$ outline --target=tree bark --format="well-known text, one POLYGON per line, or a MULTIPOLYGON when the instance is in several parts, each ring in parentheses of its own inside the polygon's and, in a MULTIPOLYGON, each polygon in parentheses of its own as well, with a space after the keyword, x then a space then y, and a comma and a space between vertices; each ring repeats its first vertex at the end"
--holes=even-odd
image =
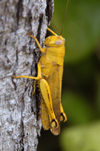
POLYGON ((34 81, 27 79, 13 79, 12 76, 15 75, 31 75, 36 76, 37 70, 37 64, 39 60, 40 56, 40 51, 34 41, 27 34, 27 32, 32 32, 34 36, 38 39, 42 47, 45 39, 47 25, 48 25, 51 19, 53 11, 53 0, 0 0, 0 27, 1 39, 0 62, 0 151, 36 151, 38 142, 37 136, 40 135, 41 121, 38 115, 38 111, 37 107, 38 101, 35 96, 32 95, 34 81))

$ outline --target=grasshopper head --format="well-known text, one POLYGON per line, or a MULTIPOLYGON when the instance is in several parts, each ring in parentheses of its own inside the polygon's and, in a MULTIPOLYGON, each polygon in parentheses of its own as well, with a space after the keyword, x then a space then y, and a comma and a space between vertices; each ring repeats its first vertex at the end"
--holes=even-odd
POLYGON ((51 47, 59 47, 65 44, 65 39, 61 36, 57 36, 59 35, 55 36, 51 36, 47 37, 44 43, 46 46, 51 47))

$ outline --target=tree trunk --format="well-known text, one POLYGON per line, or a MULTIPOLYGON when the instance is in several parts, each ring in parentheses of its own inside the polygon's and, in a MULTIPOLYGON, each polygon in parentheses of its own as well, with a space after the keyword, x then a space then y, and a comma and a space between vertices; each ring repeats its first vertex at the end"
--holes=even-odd
POLYGON ((1 0, 0 3, 0 27, 1 39, 0 62, 0 151, 36 151, 38 142, 37 136, 40 134, 41 125, 41 121, 39 117, 38 118, 37 107, 38 101, 35 96, 32 95, 34 81, 27 79, 13 79, 12 76, 15 75, 31 75, 36 76, 37 67, 37 63, 40 57, 40 51, 34 41, 27 34, 27 32, 32 32, 34 36, 38 39, 42 47, 42 45, 45 39, 47 25, 48 25, 51 19, 53 10, 53 0, 1 0))

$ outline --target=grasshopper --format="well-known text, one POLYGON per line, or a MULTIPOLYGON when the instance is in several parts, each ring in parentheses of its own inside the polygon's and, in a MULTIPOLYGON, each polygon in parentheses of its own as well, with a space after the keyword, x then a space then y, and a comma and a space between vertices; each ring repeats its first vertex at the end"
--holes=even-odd
POLYGON ((37 39, 32 35, 29 32, 28 34, 30 37, 34 39, 42 54, 40 59, 38 63, 38 70, 37 77, 23 75, 17 76, 13 76, 13 78, 24 78, 33 79, 38 83, 41 95, 41 105, 40 103, 41 109, 41 117, 42 123, 44 130, 50 130, 54 135, 58 135, 60 132, 60 122, 62 121, 66 122, 67 118, 63 110, 63 108, 61 102, 61 98, 62 80, 63 70, 63 66, 65 51, 65 41, 63 37, 58 35, 51 30, 52 29, 47 28, 47 30, 51 32, 53 35, 46 38, 44 43, 45 47, 46 48, 42 48, 39 43, 37 39))

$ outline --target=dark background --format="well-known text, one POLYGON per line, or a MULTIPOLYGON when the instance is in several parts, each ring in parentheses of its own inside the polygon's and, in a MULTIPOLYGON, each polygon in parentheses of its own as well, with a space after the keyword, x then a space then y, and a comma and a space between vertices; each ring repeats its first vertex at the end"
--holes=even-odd
POLYGON ((66 4, 66 0, 55 0, 55 9, 51 24, 51 27, 57 34, 61 34, 66 40, 66 51, 64 67, 63 83, 62 98, 63 106, 69 120, 61 126, 61 134, 58 136, 54 136, 48 131, 42 130, 41 137, 39 138, 39 142, 38 151, 96 151, 100 151, 100 0, 69 0, 68 8, 66 14, 65 19, 64 16, 66 4), (61 33, 63 24, 64 24, 64 28, 63 33, 61 33))

